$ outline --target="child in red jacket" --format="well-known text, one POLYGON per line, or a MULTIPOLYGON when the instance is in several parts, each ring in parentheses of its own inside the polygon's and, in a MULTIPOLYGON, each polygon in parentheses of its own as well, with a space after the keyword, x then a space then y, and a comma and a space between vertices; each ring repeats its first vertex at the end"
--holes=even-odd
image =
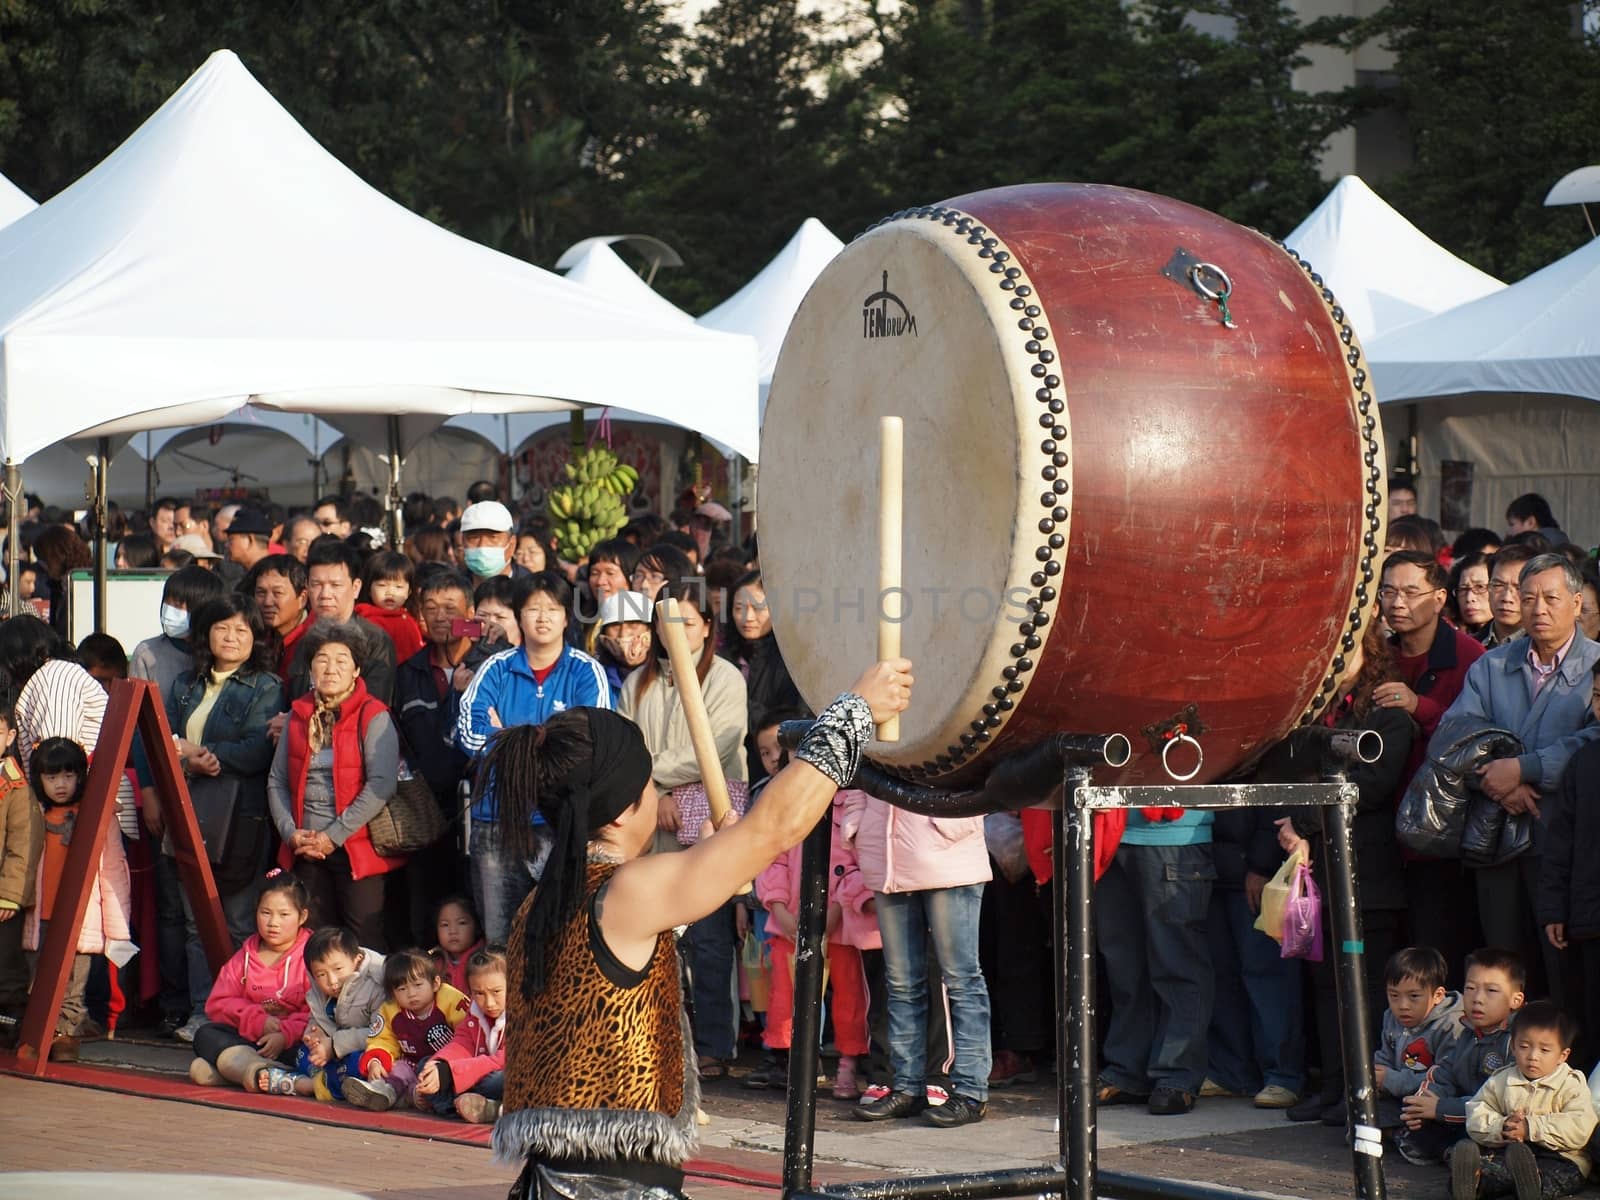
MULTIPOLYGON (((857 1099, 861 1094, 856 1075, 856 1057, 868 1053, 868 1000, 860 950, 881 948, 872 892, 863 882, 853 846, 840 833, 844 802, 851 793, 841 791, 835 795, 832 817, 835 827, 832 840, 826 929, 828 970, 831 986, 834 1040, 840 1056, 832 1094, 839 1099, 857 1099)), ((801 882, 802 847, 796 846, 779 857, 755 881, 755 893, 767 911, 767 934, 771 948, 771 986, 763 1044, 767 1052, 762 1062, 743 1082, 747 1088, 785 1087, 787 1077, 787 1052, 791 1044, 794 1000, 792 967, 801 882)))
POLYGON ((373 553, 362 568, 362 593, 354 611, 357 615, 379 627, 393 642, 396 663, 402 663, 417 653, 425 643, 420 624, 408 607, 413 589, 414 565, 408 556, 397 551, 373 553))
POLYGON ((269 879, 257 902, 256 932, 218 973, 206 1004, 207 1023, 198 1028, 193 1043, 196 1056, 190 1067, 191 1081, 209 1087, 228 1081, 253 1091, 261 1068, 276 1064, 291 1065, 310 1016, 306 999, 310 983, 303 952, 311 934, 304 928, 309 916, 309 898, 303 883, 291 874, 279 873, 269 879))
POLYGON ((506 955, 498 946, 475 951, 466 966, 472 1004, 469 1016, 457 1026, 452 1041, 424 1064, 414 1091, 414 1102, 419 1109, 447 1116, 452 1111, 471 1124, 493 1124, 499 1116, 505 1058, 506 955))
POLYGON ((460 895, 452 895, 441 901, 436 909, 435 926, 437 942, 432 954, 445 982, 464 994, 471 995, 468 977, 469 962, 485 945, 478 921, 470 902, 460 895))

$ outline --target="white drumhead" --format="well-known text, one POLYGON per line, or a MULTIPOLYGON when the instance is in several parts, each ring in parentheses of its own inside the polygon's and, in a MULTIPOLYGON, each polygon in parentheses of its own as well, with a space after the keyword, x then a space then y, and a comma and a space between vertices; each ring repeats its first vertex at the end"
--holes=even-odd
MULTIPOLYGON (((878 593, 877 511, 880 416, 904 419, 903 653, 915 663, 916 691, 896 744, 874 743, 872 758, 899 768, 932 763, 974 730, 1013 656, 1035 572, 1041 485, 1036 468, 1023 476, 1023 445, 1037 458, 1039 402, 1012 300, 1029 282, 1000 242, 983 248, 941 220, 917 216, 882 225, 844 249, 812 286, 789 329, 774 376, 762 437, 759 488, 761 562, 778 641, 796 684, 809 704, 819 708, 851 683, 876 656, 878 593)), ((1002 725, 1027 683, 1024 674, 1003 711, 990 717, 1002 725)))

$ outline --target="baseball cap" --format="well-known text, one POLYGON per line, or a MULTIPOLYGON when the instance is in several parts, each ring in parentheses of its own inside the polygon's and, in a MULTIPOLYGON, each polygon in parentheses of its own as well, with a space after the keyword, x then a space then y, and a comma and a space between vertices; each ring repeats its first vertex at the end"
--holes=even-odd
POLYGON ((607 625, 628 621, 651 624, 654 613, 654 607, 649 597, 642 593, 633 591, 621 591, 608 596, 602 601, 599 612, 599 624, 602 628, 607 625))
POLYGON ((221 559, 221 555, 207 545, 203 538, 197 534, 184 534, 175 539, 170 545, 169 549, 186 551, 196 559, 221 559))
POLYGON ((270 536, 273 531, 264 513, 254 507, 240 507, 228 527, 230 533, 270 536))
POLYGON ((506 507, 498 501, 489 500, 473 503, 467 507, 460 518, 460 530, 462 534, 477 531, 510 532, 514 526, 512 515, 506 507))

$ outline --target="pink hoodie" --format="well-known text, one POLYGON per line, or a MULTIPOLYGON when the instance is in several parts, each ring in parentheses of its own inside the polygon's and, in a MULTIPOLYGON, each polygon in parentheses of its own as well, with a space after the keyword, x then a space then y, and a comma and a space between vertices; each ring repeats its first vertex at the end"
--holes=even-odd
POLYGON ((459 1095, 466 1092, 489 1074, 505 1068, 505 1013, 492 1023, 474 1001, 469 1016, 456 1027, 453 1039, 432 1057, 449 1064, 455 1092, 459 1095))
POLYGON ((859 791, 846 792, 843 834, 856 853, 864 883, 877 893, 900 893, 970 885, 990 881, 992 873, 981 817, 961 818, 933 818, 904 811, 859 791))
POLYGON ((261 963, 260 936, 252 934, 218 974, 206 1004, 206 1016, 210 1021, 234 1027, 244 1037, 254 1041, 263 1035, 267 1016, 276 1015, 289 1047, 300 1041, 309 1017, 306 999, 310 984, 303 953, 311 932, 302 927, 292 948, 271 966, 261 963))
MULTIPOLYGON (((881 949, 881 938, 875 915, 862 910, 873 898, 873 892, 864 882, 853 844, 846 840, 843 830, 846 807, 852 797, 864 795, 858 792, 840 790, 834 797, 832 811, 833 828, 830 859, 828 898, 831 903, 839 903, 842 911, 841 924, 832 941, 864 950, 881 949)), ((797 916, 801 886, 802 847, 796 846, 785 852, 758 876, 755 882, 756 895, 763 905, 782 903, 797 916)))

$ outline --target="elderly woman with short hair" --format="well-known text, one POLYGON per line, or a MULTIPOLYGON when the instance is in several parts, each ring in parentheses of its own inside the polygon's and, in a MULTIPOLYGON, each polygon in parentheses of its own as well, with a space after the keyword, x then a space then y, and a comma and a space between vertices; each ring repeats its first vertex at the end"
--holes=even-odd
POLYGON ((355 624, 319 620, 304 637, 311 689, 293 701, 268 779, 269 805, 282 841, 279 864, 296 872, 311 893, 312 926, 345 925, 357 932, 363 946, 384 950, 384 875, 404 865, 404 858, 382 858, 373 848, 366 827, 396 793, 399 761, 399 736, 386 704, 369 695, 360 672, 369 652, 368 634, 355 624))

